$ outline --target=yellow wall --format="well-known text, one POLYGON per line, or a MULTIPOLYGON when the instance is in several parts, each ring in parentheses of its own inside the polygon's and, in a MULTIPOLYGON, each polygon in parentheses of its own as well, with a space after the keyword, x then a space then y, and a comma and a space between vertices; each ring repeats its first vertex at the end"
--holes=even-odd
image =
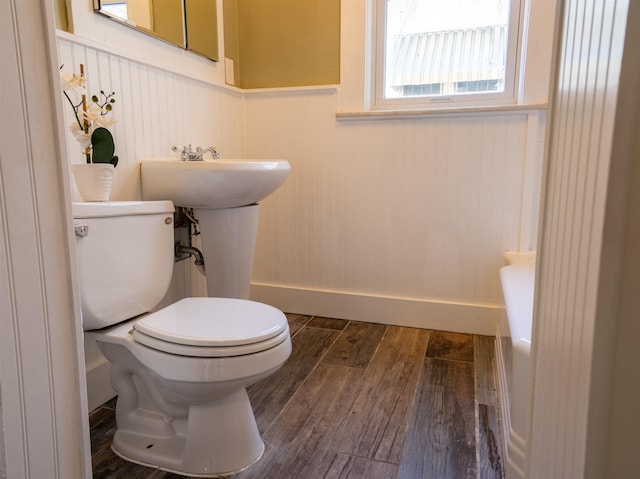
POLYGON ((236 0, 228 0, 224 2, 225 12, 225 41, 231 40, 229 45, 225 44, 225 55, 235 61, 236 86, 243 88, 257 88, 337 84, 340 80, 340 0, 236 0), (227 18, 227 9, 231 10, 230 3, 236 3, 237 12, 230 12, 227 18))
MULTIPOLYGON (((224 39, 224 57, 233 60, 234 64, 234 77, 238 80, 241 76, 241 64, 239 60, 239 41, 238 36, 239 32, 238 23, 238 7, 237 0, 223 0, 223 17, 224 25, 223 29, 224 39)), ((237 80, 236 83, 240 84, 237 80)))
MULTIPOLYGON (((137 27, 149 30, 154 31, 154 26, 152 20, 152 15, 153 9, 150 0, 140 0, 133 2, 127 2, 127 16, 128 20, 136 24, 137 27)), ((108 3, 107 1, 102 3, 108 3)))
POLYGON ((186 19, 187 29, 187 49, 214 60, 218 61, 217 15, 216 2, 209 0, 185 0, 186 19))
POLYGON ((153 0, 151 3, 152 8, 148 10, 152 17, 154 22, 150 26, 155 35, 179 46, 184 47, 185 43, 184 34, 183 5, 182 0, 153 0))
MULTIPOLYGON (((234 62, 234 85, 242 88, 262 88, 338 84, 340 80, 340 0, 223 0, 225 56, 234 62)), ((215 20, 211 20, 211 27, 204 29, 212 33, 204 38, 189 38, 193 45, 208 43, 208 51, 196 45, 194 50, 211 58, 217 59, 217 41, 215 20)), ((53 0, 56 11, 56 27, 66 31, 72 31, 67 14, 68 0, 53 0)), ((172 42, 182 45, 182 32, 177 31, 169 37, 172 42)), ((192 4, 198 5, 198 0, 190 0, 192 4)), ((159 19, 155 18, 156 25, 159 19)))
POLYGON ((70 18, 67 2, 69 0, 53 0, 54 7, 56 28, 68 32, 72 32, 70 18))

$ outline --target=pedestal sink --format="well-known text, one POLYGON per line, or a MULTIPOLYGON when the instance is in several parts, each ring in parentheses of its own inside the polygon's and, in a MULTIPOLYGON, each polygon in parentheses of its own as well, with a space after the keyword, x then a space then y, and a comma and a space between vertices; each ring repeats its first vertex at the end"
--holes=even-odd
POLYGON ((222 159, 198 161, 183 161, 172 159, 143 159, 141 163, 142 195, 144 200, 171 200, 177 206, 195 208, 201 231, 201 240, 207 275, 208 296, 248 299, 259 214, 259 202, 277 190, 285 182, 290 170, 289 162, 282 160, 236 160, 222 159))

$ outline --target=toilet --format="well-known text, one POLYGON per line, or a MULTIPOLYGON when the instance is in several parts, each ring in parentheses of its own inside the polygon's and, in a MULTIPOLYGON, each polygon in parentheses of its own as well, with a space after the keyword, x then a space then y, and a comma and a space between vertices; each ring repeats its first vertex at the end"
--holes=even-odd
POLYGON ((285 314, 271 306, 243 299, 221 298, 186 298, 153 312, 168 290, 173 272, 173 204, 169 201, 72 203, 83 325, 86 338, 93 339, 111 364, 111 382, 118 395, 116 410, 116 428, 112 448, 117 455, 132 462, 192 477, 221 477, 237 473, 259 459, 265 450, 260 436, 246 390, 248 386, 272 374, 282 366, 291 353, 291 340, 285 314))

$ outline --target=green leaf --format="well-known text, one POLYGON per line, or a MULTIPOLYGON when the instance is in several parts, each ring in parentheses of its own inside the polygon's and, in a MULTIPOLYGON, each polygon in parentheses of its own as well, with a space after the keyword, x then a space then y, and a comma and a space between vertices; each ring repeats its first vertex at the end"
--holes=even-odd
POLYGON ((92 134, 91 139, 93 154, 92 163, 111 163, 115 165, 112 161, 114 157, 115 147, 112 135, 108 129, 101 127, 97 127, 92 134))

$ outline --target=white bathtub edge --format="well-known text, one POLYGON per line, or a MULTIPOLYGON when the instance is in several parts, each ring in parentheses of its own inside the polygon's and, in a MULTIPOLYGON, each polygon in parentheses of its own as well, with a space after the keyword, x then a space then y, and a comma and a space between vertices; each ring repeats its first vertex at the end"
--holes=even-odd
POLYGON ((500 412, 501 421, 500 421, 503 449, 503 453, 505 456, 505 465, 508 460, 508 451, 509 437, 511 428, 510 413, 510 402, 507 373, 507 369, 505 363, 505 359, 506 353, 503 349, 503 345, 502 338, 508 335, 508 331, 502 331, 499 322, 496 329, 495 349, 496 365, 496 370, 498 393, 498 401, 500 412))
POLYGON ((507 334, 498 324, 497 332, 496 351, 502 419, 502 432, 506 447, 505 472, 505 479, 523 479, 526 453, 526 437, 528 437, 529 408, 531 328, 532 324, 535 277, 535 252, 517 253, 510 252, 504 255, 509 265, 500 269, 500 276, 505 305, 507 334), (511 376, 512 394, 508 394, 508 370, 502 345, 501 338, 509 335, 511 339, 511 376))

